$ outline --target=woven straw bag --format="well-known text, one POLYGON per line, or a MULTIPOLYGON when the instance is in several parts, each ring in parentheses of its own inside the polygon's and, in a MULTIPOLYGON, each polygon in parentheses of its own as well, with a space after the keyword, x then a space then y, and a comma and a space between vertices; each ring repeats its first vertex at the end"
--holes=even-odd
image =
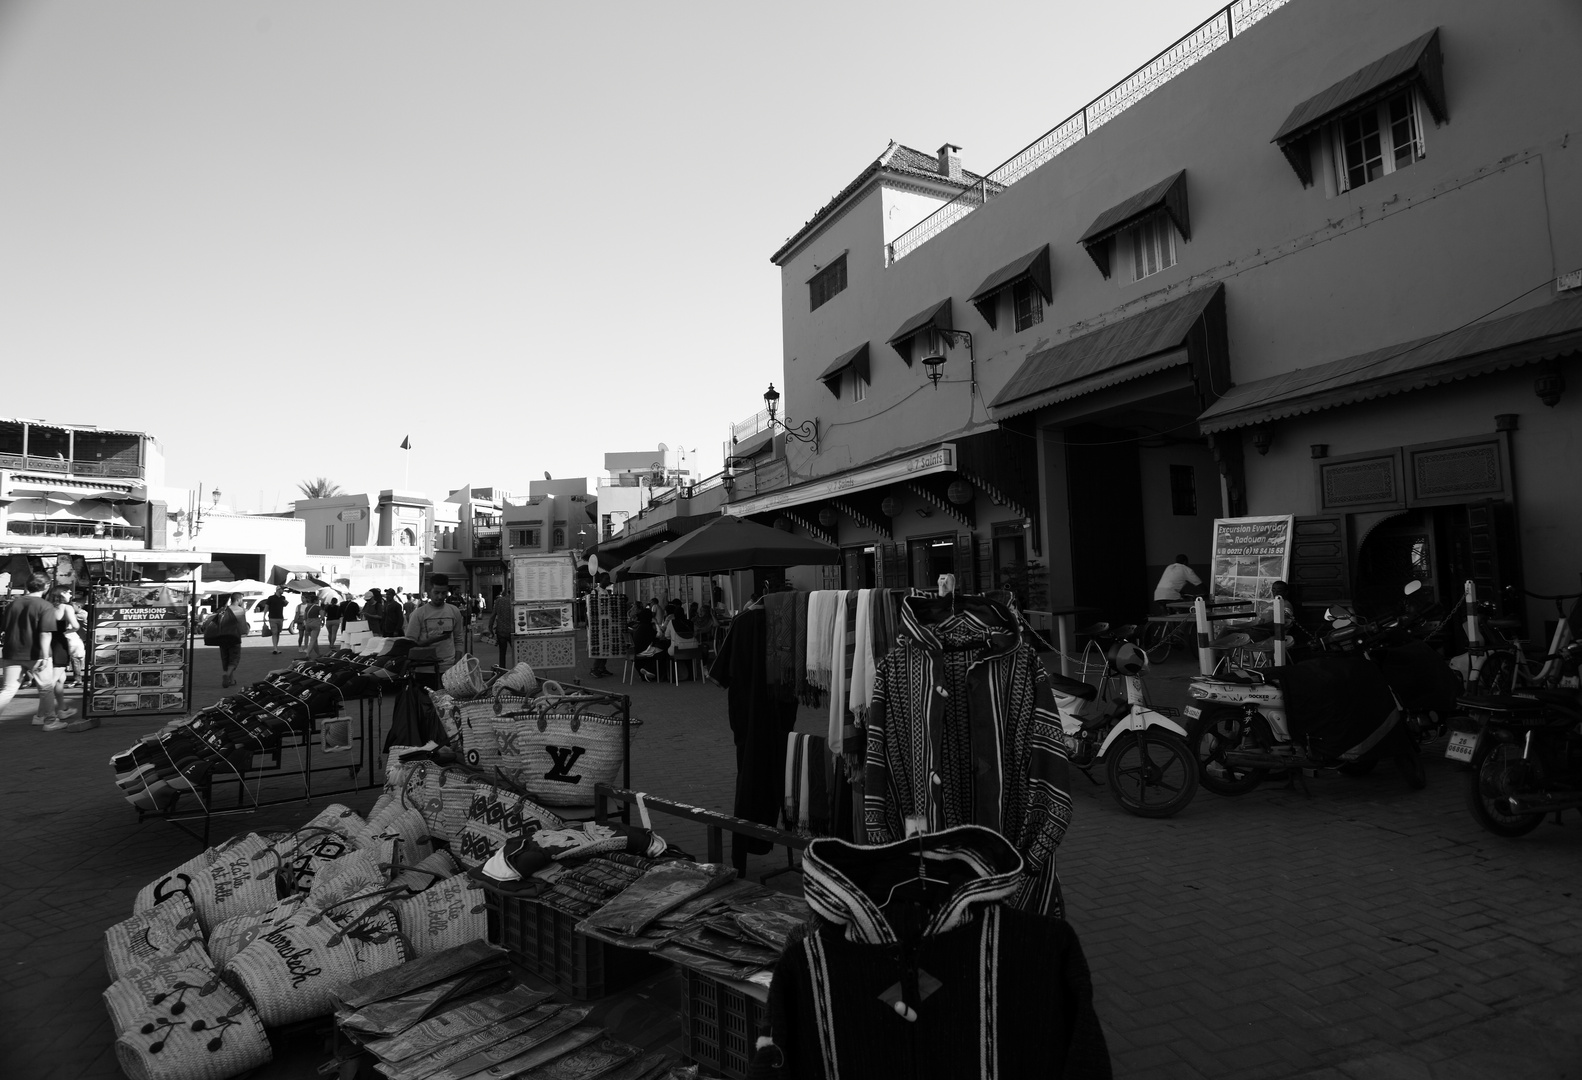
MULTIPOLYGON (((375 840, 391 840, 395 842, 395 850, 387 862, 417 863, 434 850, 432 829, 427 820, 429 815, 412 808, 397 805, 386 809, 379 817, 370 817, 364 829, 356 838, 359 843, 366 845, 375 840)), ((437 810, 432 816, 439 818, 437 810)))
POLYGON ((260 1015, 212 973, 201 981, 190 977, 173 979, 167 988, 149 997, 147 1006, 124 1013, 125 1029, 115 1041, 116 1058, 125 1074, 133 1080, 226 1080, 271 1061, 272 1054, 260 1015))
POLYGON ((138 893, 133 906, 134 912, 147 911, 160 902, 178 893, 186 892, 192 877, 225 858, 251 855, 270 846, 271 838, 254 833, 247 833, 213 846, 147 885, 138 893))
MULTIPOLYGON (((545 696, 531 700, 522 712, 497 719, 495 731, 502 775, 525 790, 533 799, 547 806, 585 806, 593 804, 595 784, 616 782, 624 759, 622 722, 617 708, 604 699, 552 695, 552 683, 545 683, 545 696)), ((630 720, 633 734, 641 721, 630 720)))
POLYGON ((349 906, 325 913, 305 904, 294 917, 259 936, 224 966, 224 978, 252 1001, 264 1023, 272 1028, 330 1014, 334 1008, 334 993, 347 982, 397 966, 410 959, 395 913, 379 903, 347 918, 349 906))
POLYGON ((484 892, 464 876, 454 876, 437 883, 417 895, 397 904, 396 911, 402 932, 416 956, 420 958, 474 941, 487 940, 487 918, 484 892))
POLYGON ((459 703, 457 710, 457 723, 461 758, 471 767, 492 775, 500 760, 493 727, 496 711, 495 700, 484 698, 459 703))
POLYGON ((415 893, 427 888, 435 882, 455 876, 461 869, 460 865, 450 853, 445 851, 436 851, 415 866, 399 868, 397 873, 392 877, 391 884, 401 886, 415 893))
POLYGON ((514 668, 496 678, 492 686, 496 691, 503 690, 525 696, 531 696, 538 692, 539 683, 530 664, 524 661, 517 664, 514 668))
POLYGON ((196 966, 211 966, 204 951, 202 933, 189 897, 183 892, 147 911, 139 913, 108 928, 104 937, 104 953, 107 971, 112 981, 137 971, 145 972, 196 966))
POLYGON ((279 853, 272 846, 256 853, 227 859, 193 876, 187 893, 205 934, 231 917, 270 909, 287 891, 281 882, 279 853))
POLYGON ((393 838, 378 837, 370 839, 366 847, 331 862, 319 870, 307 895, 310 904, 325 909, 360 895, 377 891, 390 885, 390 869, 396 862, 400 841, 393 838))
POLYGON ((452 853, 462 865, 470 869, 482 865, 507 839, 528 835, 541 828, 559 828, 562 823, 556 815, 523 796, 490 784, 479 784, 462 830, 452 848, 452 853))
POLYGON ((438 823, 434 825, 434 835, 448 843, 453 843, 465 824, 468 810, 479 786, 478 777, 458 769, 446 769, 442 775, 442 786, 440 790, 441 809, 438 823))
POLYGON ((483 694, 487 688, 481 663, 470 654, 464 654, 441 675, 441 684, 444 690, 455 698, 471 698, 483 694))
POLYGON ((260 934, 291 919, 308 900, 306 894, 295 894, 278 902, 267 911, 250 913, 227 920, 215 928, 208 938, 208 954, 216 967, 222 967, 234 956, 240 952, 260 934))
POLYGON ((217 969, 201 967, 177 967, 161 973, 139 978, 124 977, 116 979, 103 993, 102 997, 110 1017, 113 1033, 118 1036, 142 1023, 141 1016, 156 1006, 156 997, 163 1001, 162 995, 180 991, 182 984, 202 986, 218 979, 217 969))

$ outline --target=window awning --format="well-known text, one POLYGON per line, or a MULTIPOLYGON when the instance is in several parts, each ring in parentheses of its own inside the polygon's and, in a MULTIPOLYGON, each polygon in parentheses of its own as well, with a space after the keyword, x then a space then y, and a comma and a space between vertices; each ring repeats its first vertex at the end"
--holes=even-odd
POLYGON ((1442 58, 1437 28, 1379 59, 1296 106, 1271 140, 1278 145, 1305 186, 1313 183, 1308 139, 1324 125, 1339 118, 1342 113, 1379 99, 1410 85, 1416 85, 1436 122, 1443 123, 1448 119, 1443 81, 1442 58))
MULTIPOLYGON (((991 418, 998 421, 1176 366, 1194 363, 1190 338, 1199 321, 1223 295, 1223 284, 1216 284, 1029 355, 988 407, 991 418)), ((1202 347, 1210 353, 1217 347, 1221 355, 1201 357, 1202 364, 1223 362, 1223 302, 1219 302, 1215 319, 1221 331, 1203 336, 1202 347)), ((1228 377, 1206 380, 1222 386, 1228 382, 1228 377)))
POLYGON ((909 367, 912 363, 914 338, 919 334, 932 329, 953 329, 951 299, 947 297, 942 301, 932 305, 910 318, 886 342, 893 347, 909 367))
POLYGON ((934 473, 953 471, 956 467, 956 444, 941 443, 910 452, 904 456, 826 476, 791 487, 784 488, 725 504, 721 509, 726 515, 747 516, 844 496, 852 493, 880 488, 934 473))
POLYGON ((730 456, 737 458, 752 458, 767 450, 772 444, 775 432, 770 428, 756 433, 738 441, 732 448, 730 456))
POLYGON ((969 299, 992 329, 996 327, 995 300, 999 293, 1026 280, 1033 282, 1038 288, 1046 303, 1052 303, 1052 280, 1048 244, 1015 260, 988 276, 969 299))
POLYGON ((1182 170, 1100 214, 1079 240, 1107 280, 1110 276, 1110 239, 1124 229, 1161 210, 1168 215, 1184 240, 1190 240, 1190 231, 1185 170, 1182 170))
POLYGON ((597 554, 604 569, 608 570, 626 559, 643 552, 663 541, 675 539, 698 528, 717 517, 718 512, 694 515, 678 515, 601 542, 588 550, 587 554, 597 554))
POLYGON ((849 367, 865 382, 869 381, 869 344, 865 342, 837 358, 818 378, 838 399, 840 387, 840 377, 849 367))
POLYGON ((1199 417, 1199 428, 1206 434, 1397 394, 1582 351, 1582 301, 1558 301, 1511 316, 1321 364, 1233 387, 1199 417))

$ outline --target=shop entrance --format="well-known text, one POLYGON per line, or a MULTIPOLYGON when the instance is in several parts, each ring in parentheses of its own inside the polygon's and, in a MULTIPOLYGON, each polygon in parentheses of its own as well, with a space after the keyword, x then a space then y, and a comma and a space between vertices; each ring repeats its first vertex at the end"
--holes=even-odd
POLYGON ((939 575, 955 573, 955 537, 950 535, 912 539, 909 543, 912 588, 932 590, 937 588, 939 575))
POLYGON ((841 588, 848 590, 872 588, 876 586, 875 573, 875 549, 872 544, 861 547, 842 548, 842 562, 841 566, 842 580, 841 588))
MULTIPOLYGON (((1475 581, 1481 600, 1496 604, 1505 614, 1520 616, 1525 608, 1506 589, 1522 585, 1512 509, 1507 503, 1491 500, 1482 502, 1410 509, 1384 519, 1362 534, 1354 554, 1353 597, 1359 613, 1372 618, 1398 609, 1405 584, 1414 580, 1423 582, 1424 600, 1454 603, 1466 579, 1475 581)), ((1365 515, 1352 515, 1352 529, 1357 530, 1365 515)))

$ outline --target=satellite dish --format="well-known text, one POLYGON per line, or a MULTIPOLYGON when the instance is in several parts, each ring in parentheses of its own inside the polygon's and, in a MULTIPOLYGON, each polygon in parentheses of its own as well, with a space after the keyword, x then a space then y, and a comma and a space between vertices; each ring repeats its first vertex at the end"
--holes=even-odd
POLYGON ((551 475, 548 471, 544 471, 544 480, 548 481, 553 479, 551 475))
POLYGON ((668 452, 669 448, 663 441, 658 444, 658 450, 661 452, 668 452))

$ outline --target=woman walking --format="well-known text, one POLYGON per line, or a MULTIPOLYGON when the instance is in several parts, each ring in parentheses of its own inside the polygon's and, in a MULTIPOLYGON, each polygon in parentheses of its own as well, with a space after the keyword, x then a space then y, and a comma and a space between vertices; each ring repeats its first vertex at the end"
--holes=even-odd
POLYGON ((338 594, 333 594, 323 606, 323 617, 329 648, 333 651, 336 645, 337 635, 341 628, 343 612, 342 606, 338 594))
POLYGON ((225 598, 225 605, 217 612, 213 642, 219 650, 222 673, 222 688, 236 686, 235 673, 239 664, 241 653, 241 639, 248 630, 247 613, 240 594, 232 594, 225 598))
POLYGON ((305 593, 299 612, 303 636, 306 643, 305 653, 310 659, 322 656, 319 640, 323 628, 324 612, 323 606, 315 596, 305 593))

